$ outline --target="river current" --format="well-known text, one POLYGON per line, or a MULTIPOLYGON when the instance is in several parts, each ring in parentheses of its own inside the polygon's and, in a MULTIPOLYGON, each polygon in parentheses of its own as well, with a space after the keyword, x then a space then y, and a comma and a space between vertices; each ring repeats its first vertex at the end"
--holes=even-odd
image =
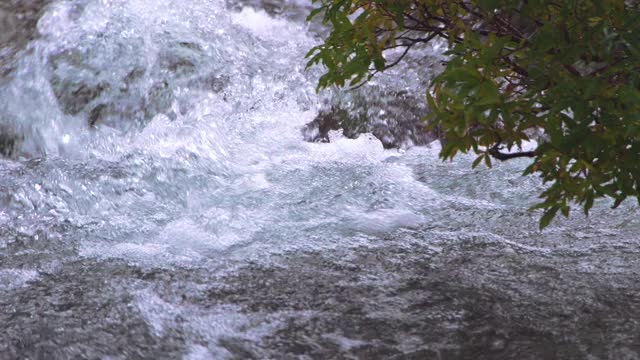
MULTIPOLYGON (((439 145, 385 150, 379 140, 366 133, 353 140, 331 132, 331 143, 305 143, 300 131, 333 96, 344 96, 335 91, 316 93, 315 86, 322 69, 305 69, 305 53, 320 41, 321 25, 302 22, 310 4, 305 1, 248 4, 210 0, 72 0, 51 2, 39 11, 35 33, 19 49, 0 53, 6 57, 0 87, 0 145, 13 144, 0 164, 0 359, 107 359, 382 358, 405 359, 640 359, 640 210, 630 202, 614 210, 602 199, 587 218, 577 211, 541 232, 536 228, 540 213, 528 211, 544 186, 537 178, 519 175, 528 162, 522 159, 471 170, 472 156, 460 156, 450 163, 437 159, 439 145)), ((434 72, 420 59, 438 60, 442 49, 426 48, 393 73, 375 78, 370 87, 423 93, 424 80, 434 72)))

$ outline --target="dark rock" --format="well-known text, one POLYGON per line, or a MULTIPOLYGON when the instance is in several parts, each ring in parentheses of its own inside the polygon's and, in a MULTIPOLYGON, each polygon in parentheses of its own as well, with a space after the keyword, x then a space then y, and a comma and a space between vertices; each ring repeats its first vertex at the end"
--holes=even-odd
POLYGON ((55 75, 51 82, 52 88, 55 95, 58 100, 61 109, 65 114, 76 115, 85 109, 85 107, 99 96, 100 96, 103 91, 109 89, 110 85, 106 83, 98 83, 92 84, 66 79, 61 79, 55 75))
MULTIPOLYGON (((150 70, 139 64, 135 64, 127 71, 118 71, 122 76, 113 76, 116 72, 105 74, 110 69, 95 69, 92 65, 92 50, 67 49, 49 57, 49 61, 51 73, 50 82, 54 94, 59 102, 60 108, 65 114, 76 116, 86 116, 89 126, 105 125, 121 129, 127 129, 144 125, 155 116, 163 113, 171 117, 171 107, 175 97, 171 77, 166 71, 183 72, 179 68, 183 65, 189 68, 189 62, 170 62, 164 63, 159 59, 157 66, 150 70), (148 86, 148 74, 159 80, 148 86)), ((197 46, 186 44, 183 46, 197 48, 197 46)))
POLYGON ((144 68, 138 67, 136 67, 128 73, 123 80, 125 87, 120 89, 125 92, 129 89, 127 88, 134 83, 139 80, 145 75, 146 71, 144 68))
POLYGON ((23 49, 26 44, 37 37, 37 29, 36 24, 44 10, 51 0, 4 0, 0 2, 0 77, 4 77, 13 70, 12 65, 16 53, 23 49))
POLYGON ((169 84, 165 79, 156 83, 151 86, 144 101, 144 106, 145 118, 148 120, 158 114, 165 113, 170 109, 175 97, 173 92, 169 84))
POLYGON ((174 44, 168 45, 167 48, 163 49, 158 56, 158 67, 162 70, 168 71, 171 75, 180 77, 181 76, 193 74, 196 70, 198 64, 201 62, 205 55, 201 46, 196 43, 183 41, 179 41, 174 44))
POLYGON ((99 120, 104 118, 105 114, 109 111, 109 106, 105 104, 99 104, 94 108, 90 111, 88 119, 89 121, 89 125, 91 126, 95 126, 98 124, 99 120))
POLYGON ((219 93, 225 88, 229 85, 230 81, 229 77, 225 75, 214 74, 210 74, 202 77, 197 77, 189 81, 187 86, 190 88, 208 91, 211 91, 215 93, 219 93))
POLYGON ((250 7, 256 9, 263 10, 271 16, 283 16, 291 20, 300 20, 304 21, 311 7, 309 6, 303 6, 283 0, 226 0, 227 7, 235 10, 239 10, 243 7, 250 7))
POLYGON ((177 99, 175 92, 176 87, 220 93, 228 86, 231 80, 228 76, 213 72, 203 73, 199 70, 203 68, 211 61, 211 57, 198 42, 174 39, 161 50, 155 62, 151 67, 147 67, 142 63, 124 64, 124 68, 118 68, 118 59, 103 59, 96 56, 104 56, 103 52, 92 47, 66 49, 49 57, 51 86, 63 112, 70 115, 86 116, 89 126, 109 126, 123 130, 143 126, 157 115, 163 114, 174 120, 177 116, 171 107, 177 99), (96 67, 101 63, 106 66, 96 67))
MULTIPOLYGON (((284 18, 290 21, 301 23, 305 23, 308 15, 314 7, 311 3, 305 4, 298 2, 282 0, 226 0, 226 4, 227 8, 238 11, 245 7, 249 7, 258 10, 263 10, 272 17, 284 18)), ((327 34, 328 28, 321 22, 321 16, 319 16, 307 23, 309 33, 319 36, 323 36, 327 34)))
POLYGON ((328 135, 330 130, 339 130, 341 127, 342 120, 349 119, 349 114, 343 109, 332 107, 326 110, 321 110, 314 120, 303 127, 302 133, 305 141, 312 142, 319 142, 328 143, 330 140, 328 135))
POLYGON ((317 117, 303 128, 302 132, 305 140, 311 142, 329 142, 328 134, 330 130, 342 129, 343 135, 349 138, 356 138, 363 133, 371 133, 380 140, 385 148, 404 148, 429 144, 439 138, 436 132, 426 130, 423 119, 428 113, 424 100, 416 98, 403 91, 386 91, 373 88, 365 91, 352 92, 343 97, 337 97, 333 99, 333 103, 320 111, 317 117))
POLYGON ((0 156, 9 158, 14 157, 17 153, 20 146, 24 140, 24 136, 12 129, 5 125, 0 125, 0 156))

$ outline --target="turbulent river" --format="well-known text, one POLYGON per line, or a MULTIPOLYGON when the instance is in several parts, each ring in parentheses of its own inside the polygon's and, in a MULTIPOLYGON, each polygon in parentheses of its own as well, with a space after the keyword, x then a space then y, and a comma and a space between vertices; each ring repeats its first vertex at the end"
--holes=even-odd
MULTIPOLYGON (((331 143, 305 143, 300 131, 335 93, 316 94, 315 85, 321 69, 305 70, 305 53, 318 42, 319 24, 306 25, 302 20, 309 4, 303 1, 254 8, 217 0, 75 0, 50 2, 38 14, 33 35, 11 49, 4 47, 0 96, 0 145, 11 147, 0 162, 0 359, 143 359, 346 358, 441 359, 470 358, 553 359, 640 359, 640 212, 633 203, 611 211, 607 201, 600 201, 588 218, 578 213, 559 219, 543 233, 537 230, 538 213, 528 211, 543 187, 538 179, 519 175, 527 161, 517 160, 471 171, 472 157, 461 156, 451 163, 438 160, 438 145, 385 151, 380 141, 366 133, 353 140, 332 133, 331 143)), ((375 80, 372 86, 421 93, 426 72, 419 61, 375 80)), ((437 59, 439 49, 423 49, 418 56, 437 59)))

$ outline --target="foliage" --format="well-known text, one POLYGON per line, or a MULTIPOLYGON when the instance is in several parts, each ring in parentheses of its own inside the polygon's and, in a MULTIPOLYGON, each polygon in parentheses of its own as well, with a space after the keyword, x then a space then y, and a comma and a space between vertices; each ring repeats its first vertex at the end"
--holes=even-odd
POLYGON ((533 159, 523 174, 536 174, 551 185, 540 195, 542 202, 534 207, 545 210, 539 226, 546 227, 558 211, 568 217, 571 204, 580 204, 587 215, 596 198, 612 197, 615 208, 628 197, 636 197, 640 203, 640 7, 637 1, 611 0, 313 0, 317 6, 308 18, 322 16, 324 23, 330 25, 331 31, 325 42, 309 51, 309 66, 320 63, 326 67, 326 72, 319 80, 319 88, 331 86, 358 86, 374 75, 399 63, 414 46, 442 39, 448 42, 446 69, 435 78, 426 93, 432 112, 426 120, 431 128, 440 127, 446 141, 439 156, 450 160, 458 153, 472 151, 478 155, 473 167, 484 161, 490 167, 492 159, 507 160, 520 156, 533 159), (532 151, 522 151, 520 145, 541 130, 547 138, 532 151))

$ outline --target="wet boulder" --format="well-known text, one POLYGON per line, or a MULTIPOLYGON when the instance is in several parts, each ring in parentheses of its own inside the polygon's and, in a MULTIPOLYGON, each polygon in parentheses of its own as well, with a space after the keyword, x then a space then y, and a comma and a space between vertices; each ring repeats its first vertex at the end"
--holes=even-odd
POLYGON ((164 48, 162 49, 158 55, 157 63, 156 65, 160 70, 168 72, 171 76, 178 77, 194 74, 197 70, 198 66, 201 62, 204 55, 202 47, 198 44, 194 42, 184 41, 178 41, 169 44, 164 48))
POLYGON ((70 79, 61 79, 58 77, 54 77, 51 82, 53 92, 58 100, 63 113, 70 115, 76 115, 85 109, 87 105, 94 100, 109 88, 109 84, 101 82, 96 83, 77 81, 70 79))
POLYGON ((44 10, 51 0, 4 0, 0 2, 0 76, 4 77, 12 71, 12 64, 16 53, 22 49, 30 41, 37 37, 37 29, 36 24, 44 10))
POLYGON ((372 87, 365 90, 353 91, 344 94, 338 94, 323 108, 319 112, 315 119, 303 127, 302 132, 305 141, 314 142, 329 142, 328 132, 332 130, 342 130, 344 137, 355 138, 364 133, 371 133, 380 140, 385 148, 408 148, 414 146, 426 145, 439 138, 436 132, 426 130, 423 118, 429 113, 424 100, 411 95, 405 91, 389 91, 372 87))
POLYGON ((210 91, 214 93, 219 93, 223 91, 230 83, 230 78, 226 75, 212 73, 206 75, 196 76, 189 80, 186 87, 193 89, 205 91, 210 91))
POLYGON ((303 127, 302 132, 305 141, 312 142, 321 142, 326 143, 330 142, 329 136, 329 132, 333 130, 340 130, 343 119, 349 119, 349 115, 346 110, 334 107, 329 107, 331 108, 321 110, 312 122, 308 123, 303 127))
POLYGON ((143 101, 143 108, 146 120, 150 120, 157 114, 167 114, 171 109, 172 104, 175 99, 175 96, 173 90, 167 81, 163 80, 154 83, 148 91, 146 96, 143 101))
POLYGON ((111 88, 111 84, 105 79, 100 79, 100 71, 86 61, 87 53, 76 49, 66 49, 48 56, 48 64, 50 73, 49 78, 49 82, 53 93, 57 100, 60 109, 64 114, 75 116, 88 109, 92 103, 111 88))
POLYGON ((16 156, 22 143, 24 140, 24 136, 7 125, 0 124, 0 157, 6 157, 10 158, 16 156))
POLYGON ((311 3, 303 3, 295 1, 277 0, 226 0, 226 7, 235 10, 240 10, 244 7, 250 7, 259 10, 263 10, 270 15, 276 17, 283 17, 293 21, 302 22, 305 20, 312 8, 311 3))
POLYGON ((226 7, 232 10, 239 11, 246 7, 258 10, 262 10, 274 18, 283 18, 299 24, 305 23, 310 34, 322 37, 328 35, 328 27, 323 24, 321 16, 317 16, 309 22, 306 22, 307 17, 316 6, 311 3, 311 1, 306 2, 300 1, 274 0, 226 0, 226 7))
POLYGON ((124 130, 144 126, 156 116, 162 114, 174 120, 178 115, 172 108, 177 101, 180 106, 180 100, 176 95, 179 87, 183 93, 189 91, 221 93, 230 83, 230 78, 226 75, 213 71, 214 58, 198 42, 176 37, 167 42, 150 64, 133 53, 136 47, 144 47, 144 39, 130 40, 135 45, 118 43, 119 39, 109 39, 103 43, 89 44, 80 44, 76 47, 64 49, 49 56, 48 62, 50 74, 49 81, 61 111, 67 115, 85 117, 90 126, 108 126, 124 130))
POLYGON ((124 87, 115 92, 101 102, 96 103, 88 113, 87 119, 90 126, 95 126, 104 125, 125 130, 134 127, 139 127, 143 126, 153 119, 157 114, 164 114, 170 118, 175 120, 176 115, 172 110, 172 105, 175 100, 174 90, 172 85, 166 80, 161 80, 153 83, 145 92, 138 88, 131 89, 124 87))

